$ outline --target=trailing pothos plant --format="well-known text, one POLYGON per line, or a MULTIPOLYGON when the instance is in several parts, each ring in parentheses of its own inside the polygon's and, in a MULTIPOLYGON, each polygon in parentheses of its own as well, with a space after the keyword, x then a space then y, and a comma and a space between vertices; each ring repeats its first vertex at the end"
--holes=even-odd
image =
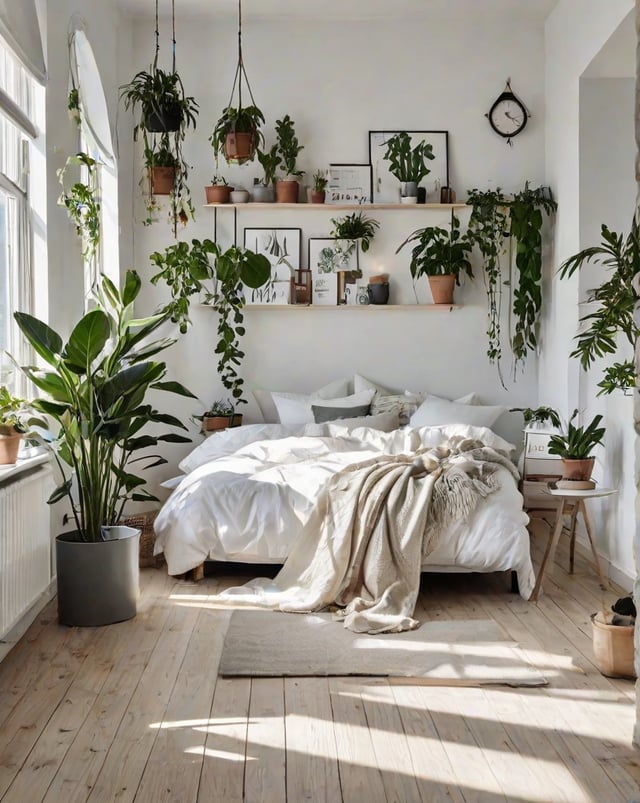
MULTIPOLYGON (((640 271, 640 231, 638 221, 634 215, 629 236, 616 233, 603 224, 601 230, 602 241, 600 245, 588 247, 566 260, 559 269, 561 278, 570 277, 587 262, 602 263, 610 272, 609 277, 599 286, 589 291, 588 301, 598 303, 598 308, 580 319, 584 327, 576 337, 577 346, 570 356, 578 358, 583 369, 587 370, 596 359, 616 353, 618 335, 622 335, 633 347, 640 334, 640 330, 634 320, 634 309, 640 297, 635 281, 640 271)), ((609 394, 618 389, 627 391, 636 386, 634 362, 630 359, 620 363, 615 363, 605 368, 603 379, 597 384, 601 389, 598 395, 609 394)))
POLYGON ((74 224, 82 245, 82 255, 84 260, 93 265, 96 261, 100 244, 101 225, 100 214, 101 209, 98 171, 99 163, 83 151, 69 157, 64 166, 56 172, 62 188, 57 204, 65 207, 69 217, 74 224), (70 183, 68 178, 70 171, 76 173, 70 183))
POLYGON ((245 334, 243 310, 245 301, 243 290, 244 286, 255 289, 267 283, 271 274, 271 264, 267 258, 248 249, 233 246, 224 251, 217 243, 207 239, 201 241, 194 239, 191 243, 179 242, 160 252, 151 255, 151 260, 159 270, 151 279, 152 283, 165 282, 171 291, 172 299, 165 308, 173 321, 178 323, 181 332, 185 332, 190 324, 189 310, 192 297, 201 294, 205 303, 214 306, 218 313, 217 341, 215 352, 218 356, 218 372, 222 383, 236 404, 247 403, 242 396, 244 379, 237 373, 245 354, 240 347, 240 338, 245 334), (212 290, 207 282, 212 282, 212 290))
POLYGON ((504 385, 500 362, 502 355, 501 310, 503 284, 511 288, 510 319, 510 346, 515 362, 514 369, 525 361, 527 354, 537 348, 537 327, 542 301, 542 228, 544 221, 543 213, 549 216, 558 207, 548 187, 531 188, 527 182, 522 190, 509 198, 500 189, 484 191, 474 189, 469 191, 468 202, 472 207, 469 229, 469 233, 481 253, 488 300, 488 355, 490 362, 496 364, 502 384, 504 385), (507 256, 508 278, 504 278, 505 267, 504 262, 507 256))

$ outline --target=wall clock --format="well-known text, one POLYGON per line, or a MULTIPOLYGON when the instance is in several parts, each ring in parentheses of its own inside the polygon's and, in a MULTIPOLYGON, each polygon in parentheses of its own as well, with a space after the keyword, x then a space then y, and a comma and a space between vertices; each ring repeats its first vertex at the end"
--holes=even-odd
POLYGON ((512 138, 519 134, 525 127, 530 115, 521 100, 513 93, 509 78, 504 90, 493 104, 488 114, 485 115, 488 119, 493 130, 500 136, 506 139, 508 144, 512 145, 512 138))

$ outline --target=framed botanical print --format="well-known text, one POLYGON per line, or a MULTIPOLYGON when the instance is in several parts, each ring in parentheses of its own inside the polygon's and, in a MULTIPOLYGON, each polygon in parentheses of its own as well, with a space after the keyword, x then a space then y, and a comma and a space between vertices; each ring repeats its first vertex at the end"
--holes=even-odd
POLYGON ((294 303, 291 294, 295 272, 300 269, 302 232, 300 228, 270 228, 244 228, 244 247, 264 256, 268 259, 272 266, 270 280, 260 288, 245 288, 245 303, 250 304, 285 304, 294 303))
MULTIPOLYGON (((399 203, 400 183, 389 171, 389 161, 384 158, 389 139, 404 129, 387 131, 369 131, 369 156, 372 169, 373 203, 399 203)), ((411 148, 423 141, 432 145, 434 159, 428 162, 429 173, 420 185, 425 188, 428 202, 440 202, 440 187, 449 187, 448 148, 448 131, 404 131, 409 134, 411 148)))
POLYGON ((339 303, 338 291, 339 285, 338 277, 340 272, 349 272, 357 269, 356 250, 356 242, 348 240, 339 240, 326 237, 324 238, 309 238, 309 267, 312 277, 312 292, 311 303, 315 305, 335 305, 339 303))

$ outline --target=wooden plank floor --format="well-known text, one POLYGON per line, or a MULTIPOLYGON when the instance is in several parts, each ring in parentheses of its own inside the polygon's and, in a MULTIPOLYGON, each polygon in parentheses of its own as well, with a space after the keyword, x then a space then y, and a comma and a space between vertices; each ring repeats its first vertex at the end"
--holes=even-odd
MULTIPOLYGON (((550 686, 536 689, 466 688, 390 684, 382 678, 217 679, 217 669, 229 611, 218 610, 210 599, 220 588, 248 580, 245 567, 219 567, 199 585, 168 578, 163 570, 144 570, 139 614, 134 620, 100 629, 69 629, 56 624, 54 604, 48 606, 0 666, 0 800, 10 803, 67 803, 129 801, 191 803, 346 801, 351 803, 460 801, 626 802, 640 799, 640 753, 630 745, 635 716, 633 681, 605 679, 593 665, 589 616, 603 601, 591 566, 579 555, 574 576, 567 575, 568 555, 564 543, 538 605, 509 593, 506 575, 425 575, 417 612, 420 619, 496 619, 526 651, 528 658, 550 678, 550 686)), ((533 551, 539 561, 544 537, 532 537, 533 551)), ((604 595, 607 605, 627 591, 617 588, 604 595)))

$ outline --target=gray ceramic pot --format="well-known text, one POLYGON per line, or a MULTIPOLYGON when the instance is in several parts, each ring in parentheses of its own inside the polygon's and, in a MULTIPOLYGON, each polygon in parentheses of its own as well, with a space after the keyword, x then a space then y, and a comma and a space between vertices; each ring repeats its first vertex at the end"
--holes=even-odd
POLYGON ((275 194, 273 186, 253 185, 252 190, 252 197, 254 202, 259 203, 273 203, 275 200, 275 194))
POLYGON ((56 539, 56 558, 59 623, 72 626, 100 626, 130 619, 136 615, 139 592, 139 546, 140 530, 124 526, 105 528, 108 540, 97 542, 78 542, 76 531, 59 535, 56 539))

